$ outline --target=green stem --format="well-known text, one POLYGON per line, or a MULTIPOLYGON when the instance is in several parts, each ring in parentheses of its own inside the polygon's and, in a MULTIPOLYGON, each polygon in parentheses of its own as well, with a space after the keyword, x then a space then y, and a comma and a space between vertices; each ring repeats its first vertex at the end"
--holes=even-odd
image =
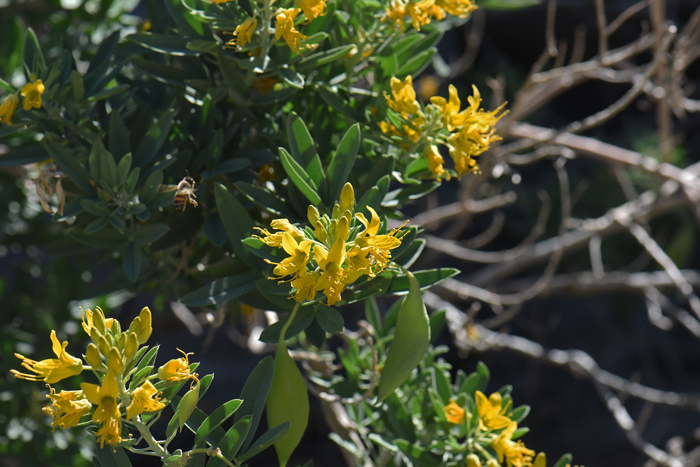
POLYGON ((283 343, 285 339, 286 332, 290 326, 294 319, 298 310, 300 307, 300 302, 297 302, 287 321, 284 325, 280 333, 279 342, 279 343, 283 343))
POLYGON ((271 30, 270 27, 270 23, 272 19, 272 6, 273 0, 264 0, 263 13, 263 19, 262 42, 262 55, 263 59, 269 54, 270 46, 270 34, 271 30))
POLYGON ((133 417, 135 418, 129 421, 140 433, 142 437, 149 447, 158 455, 163 458, 169 455, 168 451, 163 448, 155 439, 151 433, 148 427, 141 422, 136 420, 137 417, 133 417))

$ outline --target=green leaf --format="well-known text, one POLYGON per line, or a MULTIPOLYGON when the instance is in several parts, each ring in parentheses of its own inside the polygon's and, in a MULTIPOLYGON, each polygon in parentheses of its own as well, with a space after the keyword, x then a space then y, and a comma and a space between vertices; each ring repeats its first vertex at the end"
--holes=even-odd
POLYGON ((278 104, 281 106, 287 103, 292 97, 295 94, 300 90, 295 87, 290 87, 274 91, 269 92, 256 97, 253 101, 253 104, 258 105, 269 105, 278 104))
POLYGON ((0 166, 25 165, 43 161, 49 158, 47 150, 41 146, 25 146, 11 149, 8 153, 0 155, 0 166))
POLYGON ((337 201, 343 187, 347 181, 355 162, 361 139, 360 124, 354 124, 346 131, 339 144, 336 152, 328 168, 328 175, 329 199, 331 204, 337 201))
POLYGON ((37 73, 46 67, 45 60, 38 38, 34 30, 28 26, 24 43, 24 56, 25 64, 32 73, 37 73))
POLYGON ((293 111, 289 117, 287 123, 287 129, 289 140, 291 154, 296 162, 300 164, 313 182, 315 190, 321 186, 322 181, 325 177, 322 167, 321 162, 316 150, 314 141, 304 121, 293 111))
POLYGON ((503 10, 520 9, 529 7, 541 4, 541 0, 484 0, 479 2, 479 6, 486 9, 503 10))
POLYGON ((569 453, 565 453, 567 454, 562 455, 559 459, 554 465, 554 467, 566 467, 566 466, 571 464, 573 460, 573 456, 569 453))
MULTIPOLYGON (((408 268, 413 265, 415 261, 419 258, 425 246, 426 242, 424 239, 416 239, 401 253, 395 256, 392 251, 392 260, 405 268, 408 268)), ((402 245, 410 239, 404 238, 402 241, 402 245)), ((409 233, 406 237, 410 235, 409 233)))
POLYGON ((329 334, 334 334, 342 331, 344 324, 344 320, 342 316, 335 308, 321 304, 316 314, 316 320, 322 329, 329 334))
MULTIPOLYGON (((417 281, 421 290, 424 290, 449 278, 459 274, 459 270, 452 268, 439 268, 427 270, 419 271, 412 275, 417 281)), ((409 291, 410 287, 410 279, 406 275, 400 274, 395 276, 394 276, 386 292, 387 295, 400 295, 409 291)))
MULTIPOLYGON (((311 307, 304 307, 299 310, 290 326, 287 330, 285 336, 285 340, 295 336, 308 327, 312 322, 314 318, 314 313, 311 307)), ((280 334, 282 329, 288 320, 290 315, 289 314, 275 323, 265 328, 259 336, 259 341, 266 343, 274 343, 279 341, 280 334)))
POLYGON ((398 314, 395 335, 387 356, 378 386, 378 402, 382 401, 392 394, 396 388, 402 384, 423 358, 430 342, 430 332, 429 319, 421 295, 419 282, 410 272, 406 271, 410 289, 408 294, 402 304, 398 314))
POLYGON ((134 33, 124 37, 127 39, 139 44, 144 47, 151 50, 162 53, 177 56, 197 56, 200 52, 194 50, 190 50, 187 46, 189 41, 187 38, 177 35, 172 35, 149 33, 134 33))
POLYGON ((234 416, 234 423, 238 422, 247 416, 251 416, 250 430, 246 437, 240 449, 245 451, 252 442, 255 432, 262 417, 262 414, 273 378, 273 357, 267 356, 258 363, 248 377, 241 392, 240 397, 244 402, 234 416))
POLYGON ((402 79, 404 77, 408 75, 416 76, 425 69, 430 63, 433 56, 437 50, 436 48, 431 48, 417 54, 399 67, 396 72, 396 76, 402 79))
POLYGON ((125 183, 130 171, 133 157, 128 152, 119 162, 116 169, 116 179, 117 177, 116 185, 121 187, 125 183))
POLYGON ((51 138, 47 136, 43 141, 44 146, 51 157, 56 162, 59 167, 71 180, 79 188, 84 192, 89 193, 95 192, 90 182, 90 176, 87 170, 75 157, 73 153, 51 138))
POLYGON ((443 372, 443 371, 435 367, 430 368, 432 379, 432 383, 433 387, 441 399, 443 404, 447 405, 449 401, 452 396, 451 386, 449 381, 443 372))
POLYGON ((93 148, 97 153, 100 161, 99 165, 100 171, 100 178, 93 181, 99 181, 101 185, 104 184, 112 190, 116 189, 117 181, 117 167, 113 157, 104 147, 100 139, 96 138, 93 144, 93 148))
POLYGON ((321 199, 317 192, 317 187, 306 172, 292 157, 285 149, 280 147, 279 149, 280 159, 285 170, 290 179, 294 184, 305 196, 313 205, 321 205, 321 199))
POLYGON ((215 198, 220 217, 233 248, 236 253, 243 261, 254 269, 260 269, 261 265, 260 260, 256 259, 243 245, 241 241, 245 238, 249 237, 253 234, 254 223, 248 212, 238 200, 221 184, 217 183, 215 186, 215 198))
POLYGON ((131 467, 131 464, 126 453, 122 447, 114 447, 110 445, 107 445, 103 447, 96 445, 95 450, 95 455, 99 462, 101 467, 131 467))
POLYGON ((290 212, 290 208, 286 202, 270 192, 245 182, 237 181, 235 185, 246 197, 257 204, 264 209, 271 213, 288 217, 294 216, 290 212))
POLYGON ((187 85, 186 81, 192 79, 197 79, 199 76, 193 71, 180 68, 144 59, 133 57, 131 57, 130 60, 132 64, 144 72, 150 75, 159 81, 170 84, 183 87, 187 85))
POLYGON ((344 56, 356 47, 355 43, 342 46, 310 55, 303 60, 297 67, 306 69, 313 68, 332 62, 339 58, 344 56))
MULTIPOLYGON (((231 427, 217 445, 217 447, 221 450, 223 457, 229 460, 233 459, 241 448, 243 443, 251 428, 252 415, 247 415, 243 417, 231 427)), ((220 458, 213 458, 208 462, 208 467, 223 467, 226 465, 220 458)))
POLYGON ((112 228, 100 230, 100 233, 87 234, 77 231, 71 232, 70 236, 82 244, 97 248, 116 249, 121 250, 128 239, 120 232, 112 228))
POLYGON ((94 73, 96 70, 104 64, 109 62, 113 57, 120 39, 120 29, 117 29, 107 37, 103 39, 94 56, 91 60, 86 75, 94 73))
POLYGON ((167 138, 173 120, 174 110, 170 109, 163 113, 157 123, 152 126, 139 144, 134 152, 133 156, 137 166, 142 168, 147 166, 155 156, 167 138))
POLYGON ((365 299, 365 313, 367 321, 371 324, 374 330, 377 335, 382 336, 383 335, 381 317, 379 310, 378 304, 375 297, 370 297, 367 299, 365 299))
POLYGON ((238 462, 241 463, 260 453, 275 443, 289 432, 291 424, 288 421, 267 431, 243 454, 237 458, 238 462))
POLYGON ((290 431, 274 443, 280 467, 285 467, 292 453, 299 443, 307 427, 309 414, 309 400, 305 381, 297 366, 289 354, 284 340, 280 339, 275 357, 273 379, 267 399, 267 416, 268 426, 277 426, 289 421, 290 431))
POLYGON ((184 296, 181 300, 182 303, 192 306, 206 306, 224 302, 242 295, 256 287, 257 276, 249 274, 242 274, 244 275, 233 276, 214 281, 184 296))
POLYGON ((529 413, 531 409, 529 405, 521 405, 513 410, 509 418, 515 422, 519 423, 526 418, 529 413))
POLYGON ((290 85, 294 87, 299 89, 303 89, 305 84, 304 77, 294 70, 286 66, 283 66, 277 70, 281 78, 290 85))
POLYGON ((224 422, 233 415, 235 411, 239 408, 242 402, 240 399, 234 399, 225 403, 211 413, 212 414, 204 420, 197 430, 194 442, 195 445, 200 443, 211 433, 224 422))
POLYGON ((214 41, 204 40, 194 40, 188 42, 186 46, 188 50, 195 51, 202 53, 207 53, 215 55, 220 50, 222 46, 218 43, 214 41))
POLYGON ((446 322, 446 310, 440 310, 435 312, 430 315, 431 341, 434 342, 439 336, 446 322))
POLYGON ((218 55, 219 69, 229 90, 229 95, 236 103, 244 105, 250 105, 250 100, 247 95, 241 94, 240 90, 249 88, 248 87, 240 75, 238 66, 236 61, 221 50, 219 50, 218 55))
POLYGON ((148 224, 139 226, 135 232, 134 239, 135 243, 139 245, 148 245, 158 240, 170 230, 168 225, 160 223, 153 224, 148 224))
POLYGON ((82 76, 78 70, 72 70, 69 76, 69 80, 73 89, 73 97, 76 102, 79 102, 83 99, 85 92, 82 76))
POLYGON ((199 393, 200 385, 196 383, 182 398, 178 406, 177 413, 175 414, 178 421, 180 430, 181 430, 194 411, 199 398, 199 393))
POLYGON ((134 242, 128 242, 123 253, 123 266, 125 274, 132 282, 136 282, 142 265, 143 253, 140 246, 139 246, 134 242))
POLYGON ((355 122, 359 122, 365 120, 360 112, 355 109, 344 99, 337 95, 337 93, 329 88, 321 86, 318 89, 319 94, 324 101, 333 109, 348 117, 355 122))
POLYGON ((167 10, 177 25, 179 32, 188 37, 200 37, 205 35, 208 31, 205 26, 194 18, 180 0, 165 0, 164 2, 167 10))

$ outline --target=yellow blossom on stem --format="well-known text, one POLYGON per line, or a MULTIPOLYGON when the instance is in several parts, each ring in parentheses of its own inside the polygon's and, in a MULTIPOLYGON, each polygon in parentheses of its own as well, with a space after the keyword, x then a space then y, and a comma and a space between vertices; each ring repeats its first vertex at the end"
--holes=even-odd
POLYGON ((30 110, 31 108, 35 108, 39 109, 42 105, 42 97, 41 97, 45 90, 45 87, 41 79, 24 85, 21 90, 21 94, 24 98, 23 105, 24 110, 30 110))
POLYGON ((431 144, 430 144, 425 147, 424 154, 428 161, 428 166, 432 173, 435 179, 439 179, 446 178, 449 180, 449 173, 445 170, 443 166, 444 160, 440 154, 437 147, 431 144))
POLYGON ((403 29, 406 13, 405 8, 405 4, 400 0, 390 0, 389 8, 385 10, 386 17, 390 19, 396 23, 400 29, 403 29))
POLYGON ((70 355, 65 350, 68 344, 67 340, 62 343, 58 340, 55 330, 51 330, 52 349, 54 353, 58 358, 39 361, 35 361, 27 358, 15 352, 16 357, 22 360, 22 366, 27 369, 37 374, 35 375, 21 373, 15 370, 10 371, 16 378, 34 381, 44 381, 50 384, 55 383, 71 376, 77 375, 81 373, 83 369, 83 365, 81 360, 70 355))
POLYGON ((176 349, 184 355, 184 357, 173 359, 169 361, 158 369, 158 376, 162 381, 171 382, 180 381, 186 379, 197 379, 197 375, 191 373, 189 366, 190 366, 188 358, 191 353, 186 353, 179 349, 176 349))
POLYGON ((465 410, 457 404, 454 400, 450 399, 450 403, 444 407, 444 412, 448 422, 454 424, 460 424, 464 422, 465 410))
POLYGON ((510 406, 510 401, 504 406, 502 406, 502 397, 500 393, 496 392, 490 395, 488 399, 482 392, 477 390, 475 393, 475 399, 477 408, 477 412, 479 416, 479 426, 481 430, 496 430, 507 427, 512 421, 506 415, 510 406))
POLYGON ((306 275, 297 278, 291 281, 291 286, 297 290, 293 297, 296 301, 301 302, 306 300, 310 301, 315 298, 317 284, 320 278, 319 274, 315 272, 311 272, 306 275))
POLYGON ((306 274, 306 268, 307 264, 310 260, 310 253, 312 242, 308 240, 297 242, 288 232, 283 233, 282 246, 286 253, 291 255, 278 263, 276 263, 266 260, 269 264, 277 264, 273 271, 276 276, 283 277, 295 274, 302 276, 306 274))
POLYGON ((416 30, 420 30, 422 26, 429 24, 431 20, 433 11, 433 7, 435 3, 435 0, 421 0, 414 2, 409 2, 405 8, 406 12, 411 18, 413 26, 416 30))
POLYGON ((498 456, 498 461, 502 463, 505 459, 508 467, 528 467, 532 465, 532 459, 534 455, 534 451, 529 449, 519 440, 516 442, 511 439, 517 427, 517 422, 512 422, 491 442, 498 456))
POLYGON ((100 307, 96 307, 95 311, 88 309, 83 312, 81 307, 82 321, 82 327, 89 336, 93 328, 96 328, 100 334, 104 334, 108 328, 110 329, 114 320, 113 318, 106 318, 100 307))
POLYGON ((478 5, 473 4, 471 0, 436 0, 436 5, 451 15, 456 16, 461 18, 465 18, 478 8, 478 5))
POLYGON ((299 229, 293 225, 286 219, 276 219, 271 222, 271 226, 273 229, 280 230, 280 232, 271 233, 264 229, 258 229, 263 237, 253 236, 269 246, 277 248, 281 246, 283 241, 284 233, 289 233, 298 243, 305 239, 304 233, 299 229))
POLYGON ((47 396, 53 404, 42 409, 48 415, 53 417, 52 427, 58 426, 63 429, 73 427, 79 423, 82 416, 90 411, 91 407, 91 403, 87 400, 83 390, 69 391, 62 390, 58 395, 55 390, 49 386, 50 392, 47 396))
POLYGON ((327 11, 326 0, 294 0, 295 5, 300 8, 303 12, 308 22, 320 16, 324 16, 327 11))
POLYGON ((110 370, 104 377, 101 386, 89 383, 81 383, 81 388, 90 402, 97 406, 93 414, 92 420, 97 423, 102 424, 102 426, 97 432, 98 440, 103 448, 105 443, 114 445, 120 441, 122 423, 120 409, 121 404, 118 402, 119 390, 117 380, 115 374, 110 370))
POLYGON ((360 248, 367 248, 374 261, 371 265, 365 272, 371 275, 375 275, 385 268, 390 260, 391 256, 390 250, 397 248, 401 244, 401 240, 397 236, 401 229, 393 229, 389 234, 377 235, 378 230, 380 226, 380 219, 376 212, 371 207, 367 207, 371 214, 371 220, 368 221, 362 213, 356 213, 356 217, 363 225, 366 229, 357 235, 355 242, 360 248))
POLYGON ((340 296, 346 284, 345 270, 342 267, 346 257, 345 239, 338 237, 330 251, 320 245, 315 245, 314 250, 314 254, 317 262, 322 271, 320 278, 316 286, 317 290, 323 290, 328 300, 328 305, 332 305, 340 300, 340 296))
POLYGON ((257 25, 257 21, 254 17, 250 17, 241 24, 236 27, 233 34, 236 37, 228 44, 237 46, 240 51, 243 47, 250 42, 255 31, 257 25))
POLYGON ((130 419, 144 412, 155 412, 165 407, 164 403, 160 401, 159 393, 155 387, 150 381, 147 381, 134 390, 131 396, 131 403, 127 409, 127 419, 130 419))
POLYGON ((10 125, 12 117, 18 103, 19 103, 19 99, 16 94, 10 94, 5 98, 0 106, 0 123, 5 123, 10 125))
POLYGON ((388 104, 391 109, 397 112, 411 114, 416 113, 421 109, 416 99, 416 93, 413 86, 412 78, 410 75, 405 78, 404 83, 395 77, 392 77, 390 84, 392 92, 392 97, 388 96, 386 92, 384 94, 388 104))
POLYGON ((458 96, 457 90, 453 85, 449 85, 449 100, 439 96, 435 96, 430 99, 431 103, 441 111, 444 124, 448 131, 452 131, 454 128, 463 126, 467 116, 467 111, 462 112, 460 113, 461 102, 458 96))
POLYGON ((279 9, 276 15, 275 32, 276 39, 283 38, 291 50, 297 53, 300 51, 299 46, 301 41, 308 39, 308 36, 304 35, 297 30, 294 25, 295 18, 302 9, 296 8, 291 8, 289 9, 279 9))

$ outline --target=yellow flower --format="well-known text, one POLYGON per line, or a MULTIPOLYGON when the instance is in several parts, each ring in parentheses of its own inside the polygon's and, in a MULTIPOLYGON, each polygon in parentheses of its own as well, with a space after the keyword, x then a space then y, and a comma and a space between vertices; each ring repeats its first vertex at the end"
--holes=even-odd
POLYGON ((32 108, 41 108, 42 104, 42 100, 41 95, 44 93, 45 87, 42 80, 37 80, 32 83, 28 83, 23 86, 21 90, 21 94, 24 98, 23 105, 24 110, 29 110, 32 108))
POLYGON ((162 381, 171 382, 180 381, 186 379, 196 379, 197 374, 192 374, 189 367, 190 366, 188 356, 192 353, 186 353, 179 349, 176 349, 182 353, 183 353, 184 357, 173 359, 169 361, 158 369, 158 376, 162 381))
POLYGON ((422 26, 430 23, 434 6, 435 0, 420 0, 422 1, 410 2, 405 7, 407 13, 411 18, 414 28, 419 31, 422 26))
POLYGON ((308 22, 320 16, 324 16, 327 11, 326 0, 295 0, 294 2, 297 7, 301 8, 308 22))
POLYGON ((371 275, 375 275, 386 267, 391 257, 390 249, 391 250, 401 245, 401 240, 396 236, 401 229, 393 229, 389 234, 381 235, 376 235, 380 226, 380 219, 376 212, 371 207, 367 207, 371 214, 371 219, 369 222, 362 213, 356 213, 356 218, 364 225, 365 230, 359 233, 355 239, 355 243, 361 248, 367 248, 373 259, 372 265, 364 271, 371 275))
POLYGON ((49 386, 50 392, 47 396, 52 402, 51 406, 44 407, 43 410, 46 414, 53 416, 52 427, 58 426, 63 429, 73 427, 79 423, 82 416, 90 411, 91 405, 82 390, 72 391, 67 391, 63 390, 57 395, 54 389, 49 386))
POLYGON ((523 467, 532 465, 532 458, 535 453, 529 449, 520 441, 515 442, 511 439, 517 427, 517 422, 511 422, 498 436, 492 443, 493 446, 498 456, 498 460, 502 463, 505 459, 508 467, 523 467))
POLYGON ((293 225, 286 219, 276 219, 271 222, 271 227, 281 231, 279 232, 271 233, 264 229, 257 228, 264 237, 254 236, 254 237, 259 239, 264 243, 272 247, 277 248, 281 247, 284 235, 284 233, 289 233, 298 243, 305 239, 304 233, 299 229, 293 225))
POLYGON ((454 400, 450 399, 450 404, 444 407, 444 412, 448 422, 454 424, 460 424, 464 422, 465 410, 457 404, 454 400))
POLYGON ((236 45, 240 51, 244 46, 250 42, 255 31, 257 24, 257 20, 253 17, 248 17, 242 24, 238 25, 233 33, 236 38, 228 43, 231 45, 236 45))
POLYGON ((35 375, 21 373, 15 370, 10 371, 17 378, 33 381, 38 381, 42 380, 50 384, 55 383, 71 376, 77 375, 81 373, 83 369, 83 365, 81 360, 68 354, 65 349, 69 345, 67 341, 60 343, 54 330, 51 331, 52 350, 58 358, 39 361, 38 362, 27 358, 15 352, 17 358, 22 359, 22 366, 37 374, 35 375))
POLYGON ((294 295, 294 299, 299 302, 302 302, 306 300, 310 301, 315 298, 317 284, 320 276, 317 272, 312 272, 291 281, 292 288, 298 289, 294 295))
POLYGON ((14 94, 9 94, 4 100, 0 106, 0 123, 6 123, 10 125, 14 110, 19 102, 19 98, 14 94))
POLYGON ((108 371, 103 380, 101 386, 89 383, 81 383, 81 388, 90 402, 97 406, 93 414, 92 420, 97 423, 102 424, 102 426, 97 432, 98 440, 103 448, 105 443, 116 444, 120 441, 121 429, 121 422, 120 403, 118 403, 119 389, 115 374, 111 371, 108 371))
POLYGON ((431 103, 437 107, 441 111, 444 124, 448 131, 452 131, 456 127, 462 127, 467 117, 467 110, 461 113, 460 112, 461 102, 458 96, 457 90, 453 85, 449 85, 449 101, 446 101, 443 97, 435 96, 430 99, 431 103))
POLYGON ((473 4, 470 0, 436 0, 436 5, 443 9, 450 14, 461 18, 465 18, 478 8, 478 6, 473 4))
POLYGON ((405 78, 404 83, 395 77, 391 78, 392 97, 388 96, 386 92, 384 94, 388 104, 391 109, 397 112, 410 114, 417 113, 420 109, 420 107, 416 100, 416 94, 413 85, 412 78, 410 75, 405 78))
POLYGON ((332 305, 340 300, 340 296, 346 284, 345 270, 342 267, 346 257, 346 253, 345 238, 338 237, 330 251, 320 245, 315 245, 314 250, 315 259, 322 271, 321 276, 316 286, 317 291, 322 289, 328 300, 328 305, 332 305))
POLYGON ((308 37, 300 33, 294 26, 294 22, 296 17, 301 10, 298 8, 293 8, 289 9, 279 9, 276 16, 275 33, 276 39, 284 38, 285 41, 290 49, 298 54, 300 52, 299 45, 302 40, 308 39, 308 37))
POLYGON ((390 19, 396 23, 400 29, 403 29, 406 14, 405 9, 405 4, 400 0, 391 0, 389 8, 385 10, 386 17, 390 19))
POLYGON ((425 147, 424 154, 428 161, 428 166, 432 173, 435 179, 440 179, 446 177, 449 181, 449 173, 446 172, 443 166, 444 160, 440 154, 437 147, 431 144, 430 144, 425 147))
POLYGON ((504 407, 502 407, 502 397, 500 393, 496 392, 490 395, 488 399, 482 392, 477 390, 475 393, 475 399, 477 408, 477 412, 479 416, 479 426, 481 430, 496 430, 507 427, 512 421, 506 416, 507 412, 510 407, 510 402, 504 407))
POLYGON ((132 398, 131 403, 127 409, 127 419, 131 420, 134 416, 139 415, 144 412, 155 412, 165 407, 164 403, 160 401, 159 393, 152 383, 147 381, 134 390, 131 396, 132 398))
POLYGON ((306 266, 310 259, 310 253, 312 242, 308 240, 298 242, 288 233, 284 231, 282 242, 282 246, 286 253, 291 255, 278 263, 274 263, 268 260, 265 261, 276 266, 273 271, 276 276, 283 277, 295 274, 302 276, 306 274, 306 266))
POLYGON ((106 318, 100 307, 96 307, 95 311, 88 309, 83 312, 81 307, 82 321, 82 327, 89 336, 93 328, 96 328, 100 334, 105 334, 106 329, 110 329, 114 320, 113 318, 106 318))

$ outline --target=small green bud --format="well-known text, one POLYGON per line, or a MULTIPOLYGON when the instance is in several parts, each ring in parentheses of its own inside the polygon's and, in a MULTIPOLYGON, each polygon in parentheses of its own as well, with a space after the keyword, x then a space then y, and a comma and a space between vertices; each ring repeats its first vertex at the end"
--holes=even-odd
POLYGON ((138 340, 138 344, 144 344, 148 340, 152 333, 152 318, 150 310, 148 307, 144 307, 141 311, 139 315, 140 323, 140 329, 137 334, 138 340))
POLYGON ((311 205, 310 204, 307 211, 307 215, 309 222, 313 225, 320 220, 320 215, 318 211, 315 206, 311 205))
POLYGON ((134 332, 134 333, 138 333, 140 329, 141 325, 141 322, 140 317, 137 316, 131 323, 127 332, 127 334, 134 332))
POLYGON ((103 336, 98 336, 98 338, 96 344, 101 354, 106 358, 109 356, 110 352, 111 346, 107 339, 103 336))
POLYGON ((186 422, 193 412, 196 407, 199 397, 199 385, 197 382, 182 398, 177 410, 178 419, 181 431, 186 422))
POLYGON ((477 455, 473 454, 469 454, 467 457, 467 467, 482 467, 481 461, 480 460, 477 455))
POLYGON ((88 364, 94 369, 104 368, 104 365, 98 349, 94 343, 90 343, 87 348, 85 358, 88 364))
POLYGON ((119 351, 116 347, 112 347, 109 352, 108 365, 107 363, 108 370, 113 372, 116 375, 120 375, 123 373, 124 367, 121 355, 119 351))
POLYGON ((135 332, 131 332, 126 340, 125 348, 124 353, 127 361, 131 361, 135 355, 139 347, 137 334, 135 332))
POLYGON ((350 183, 346 183, 343 188, 340 195, 340 209, 342 213, 348 210, 352 210, 354 206, 355 201, 354 190, 350 183))
POLYGON ((341 213, 342 213, 340 206, 337 204, 334 205, 332 212, 332 219, 335 220, 341 217, 341 213))

